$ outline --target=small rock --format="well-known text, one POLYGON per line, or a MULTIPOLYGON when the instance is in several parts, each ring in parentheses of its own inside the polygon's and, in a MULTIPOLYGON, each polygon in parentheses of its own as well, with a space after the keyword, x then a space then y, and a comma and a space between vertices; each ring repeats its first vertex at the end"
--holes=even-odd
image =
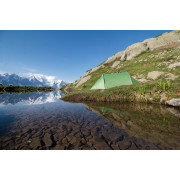
POLYGON ((168 105, 176 107, 180 107, 180 98, 176 99, 174 98, 168 101, 165 102, 168 104, 168 105))
POLYGON ((163 72, 155 71, 151 71, 153 72, 149 72, 147 78, 150 79, 156 80, 157 78, 161 78, 165 76, 165 73, 163 72))
POLYGON ((144 83, 148 82, 149 81, 144 78, 140 79, 138 79, 139 82, 144 83))
POLYGON ((167 80, 168 79, 174 80, 179 77, 172 74, 173 73, 169 73, 167 74, 166 75, 167 80))
POLYGON ((180 66, 180 62, 176 62, 178 63, 171 64, 167 67, 171 69, 176 67, 179 66, 180 66))
POLYGON ((143 74, 141 74, 137 77, 139 78, 141 78, 139 79, 145 78, 143 74))
POLYGON ((163 93, 162 92, 160 102, 165 102, 167 99, 166 95, 167 94, 163 93))

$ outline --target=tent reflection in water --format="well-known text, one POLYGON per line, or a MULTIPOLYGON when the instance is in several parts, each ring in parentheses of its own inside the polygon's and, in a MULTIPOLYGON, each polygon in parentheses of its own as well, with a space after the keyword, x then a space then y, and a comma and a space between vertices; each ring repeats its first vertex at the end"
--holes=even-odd
POLYGON ((92 87, 91 90, 96 89, 107 89, 118 86, 127 85, 132 85, 139 84, 139 82, 132 77, 130 75, 128 72, 123 72, 121 73, 107 74, 103 74, 92 87))

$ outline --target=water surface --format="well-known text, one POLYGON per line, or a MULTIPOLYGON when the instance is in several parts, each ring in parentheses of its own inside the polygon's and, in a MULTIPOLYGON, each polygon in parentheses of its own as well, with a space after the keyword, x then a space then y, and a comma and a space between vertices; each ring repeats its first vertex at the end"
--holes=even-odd
POLYGON ((128 103, 121 104, 119 103, 88 103, 84 104, 78 103, 72 103, 64 102, 59 99, 63 94, 57 90, 53 92, 43 93, 39 92, 33 93, 25 93, 3 94, 0 95, 0 149, 180 149, 180 114, 179 110, 171 107, 152 105, 128 103))

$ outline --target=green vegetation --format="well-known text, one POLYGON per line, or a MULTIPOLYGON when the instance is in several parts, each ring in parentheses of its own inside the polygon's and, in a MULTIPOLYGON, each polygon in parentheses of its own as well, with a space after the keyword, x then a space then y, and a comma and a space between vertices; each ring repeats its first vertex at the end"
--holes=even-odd
POLYGON ((18 86, 8 85, 4 85, 0 84, 0 93, 10 93, 25 92, 46 92, 54 90, 54 88, 48 87, 40 87, 24 86, 18 86))
MULTIPOLYGON (((67 100, 78 101, 137 101, 141 102, 162 103, 171 98, 180 98, 180 66, 173 68, 168 68, 169 65, 178 62, 180 59, 180 48, 164 48, 151 51, 147 50, 131 60, 122 61, 118 66, 114 68, 112 67, 113 63, 120 60, 118 58, 112 62, 105 64, 103 68, 100 68, 96 71, 90 73, 91 78, 80 86, 76 88, 72 83, 69 87, 71 90, 69 94, 61 99, 67 100), (104 91, 100 90, 90 90, 93 84, 99 79, 102 74, 106 74, 123 72, 125 71, 129 72, 135 79, 140 81, 145 78, 145 83, 141 83, 140 85, 122 86, 109 89, 104 91), (148 73, 154 71, 164 72, 165 76, 162 78, 157 78, 156 80, 148 79, 147 77, 148 73), (177 78, 173 78, 168 75, 169 74, 177 78)), ((68 86, 63 86, 62 89, 63 90, 68 86)))
MULTIPOLYGON (((99 69, 91 74, 91 79, 86 82, 77 88, 78 89, 90 89, 95 82, 99 79, 102 74, 106 74, 122 72, 126 71, 133 75, 137 76, 141 74, 145 76, 146 77, 149 72, 156 71, 160 71, 174 74, 175 75, 179 75, 180 77, 180 67, 177 67, 173 69, 169 69, 166 64, 169 64, 174 63, 178 60, 176 59, 180 54, 180 49, 178 49, 174 48, 174 49, 161 50, 147 51, 144 52, 140 54, 140 55, 129 61, 122 61, 118 67, 117 68, 113 68, 111 67, 113 63, 120 59, 117 59, 114 61, 103 65, 106 67, 99 69)), ((179 82, 180 84, 180 79, 179 82)))
POLYGON ((158 90, 165 91, 169 90, 173 87, 171 87, 171 83, 169 79, 168 81, 166 80, 163 82, 161 79, 157 84, 156 86, 158 90))
MULTIPOLYGON (((180 97, 180 93, 175 95, 175 91, 173 91, 177 88, 173 85, 168 85, 169 81, 168 83, 162 83, 162 86, 159 86, 160 82, 153 82, 149 83, 139 85, 123 86, 122 86, 109 89, 105 90, 86 90, 77 91, 73 92, 62 98, 63 100, 78 101, 78 102, 83 101, 130 101, 158 103, 161 101, 161 98, 163 101, 163 95, 166 94, 166 97, 180 97)), ((162 101, 162 105, 164 102, 162 101)))

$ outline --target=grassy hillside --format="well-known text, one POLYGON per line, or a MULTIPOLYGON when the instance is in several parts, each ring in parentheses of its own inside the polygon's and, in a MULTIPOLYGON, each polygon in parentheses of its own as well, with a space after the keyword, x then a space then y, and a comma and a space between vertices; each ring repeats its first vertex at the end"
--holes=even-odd
POLYGON ((116 59, 112 62, 103 65, 103 67, 89 74, 91 78, 81 85, 76 88, 75 84, 70 84, 62 88, 62 90, 67 89, 72 93, 67 96, 62 99, 69 100, 74 100, 78 101, 85 100, 108 101, 119 101, 126 100, 130 101, 135 100, 139 101, 162 102, 162 103, 171 98, 176 97, 180 97, 180 65, 173 68, 167 68, 172 64, 180 62, 180 48, 168 47, 164 48, 158 49, 151 51, 146 51, 131 60, 122 61, 120 59, 116 59), (99 79, 102 74, 107 74, 114 73, 123 72, 128 71, 137 81, 144 82, 139 85, 123 86, 112 88, 104 91, 100 90, 90 90, 93 84, 99 79), (163 77, 155 79, 155 80, 148 78, 148 72, 156 71, 164 73, 163 77), (119 66, 112 67, 116 61, 120 61, 119 66))
MULTIPOLYGON (((99 79, 102 74, 106 74, 122 72, 127 71, 134 77, 138 80, 142 78, 138 78, 144 76, 147 80, 147 76, 149 72, 156 71, 171 73, 174 75, 180 75, 180 66, 172 69, 168 68, 168 65, 176 62, 180 61, 180 49, 178 48, 174 48, 172 49, 162 50, 146 51, 137 57, 131 60, 123 61, 116 68, 112 68, 112 66, 114 62, 120 60, 118 59, 110 63, 104 65, 105 67, 99 69, 91 74, 91 79, 86 82, 77 88, 78 90, 82 89, 86 90, 91 88, 94 83, 99 79)), ((180 78, 177 78, 178 82, 180 82, 180 78)))

